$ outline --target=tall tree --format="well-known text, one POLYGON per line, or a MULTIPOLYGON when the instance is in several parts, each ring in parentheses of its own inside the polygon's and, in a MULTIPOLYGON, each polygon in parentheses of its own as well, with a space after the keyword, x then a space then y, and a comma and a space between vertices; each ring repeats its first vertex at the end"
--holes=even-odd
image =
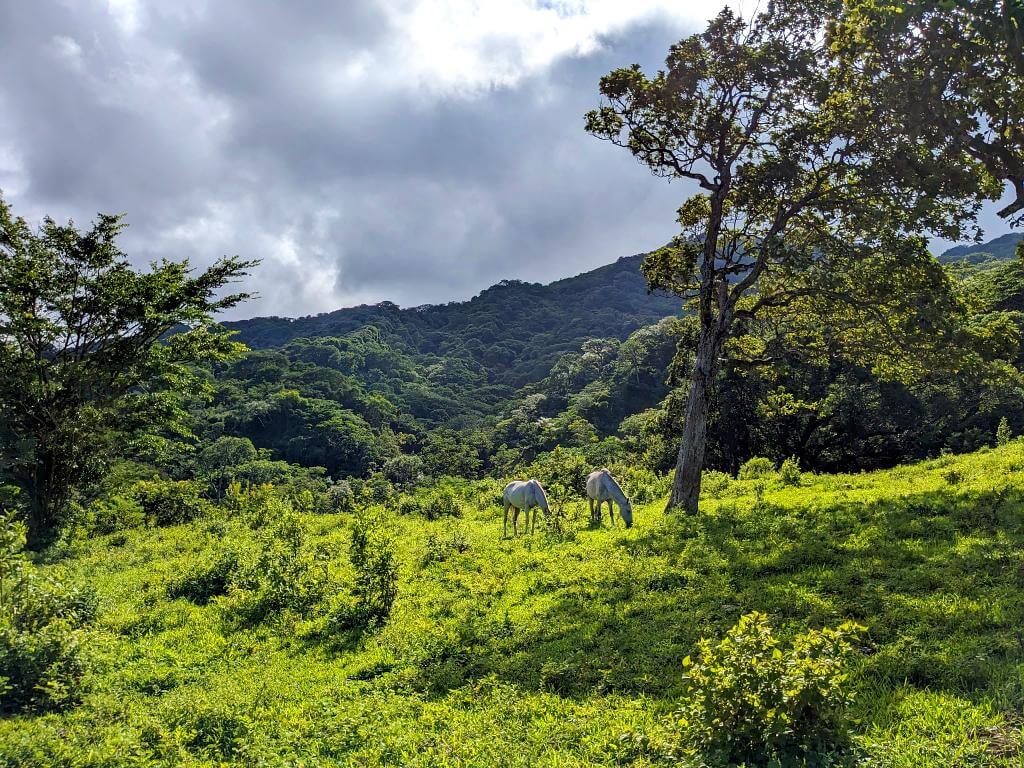
MULTIPOLYGON (((644 271, 652 287, 670 289, 693 303, 700 326, 689 378, 689 392, 669 507, 696 512, 706 446, 708 419, 715 381, 740 322, 811 296, 823 296, 865 316, 874 315, 895 334, 913 330, 914 323, 886 321, 889 296, 922 296, 929 290, 951 293, 916 232, 923 226, 959 239, 984 199, 994 194, 992 185, 979 187, 975 162, 969 157, 936 157, 927 142, 894 145, 889 139, 894 116, 872 104, 873 95, 828 55, 821 2, 769 2, 765 10, 748 21, 725 9, 701 32, 671 47, 664 70, 648 78, 637 65, 610 72, 599 85, 606 103, 586 116, 588 131, 630 151, 657 175, 694 182, 702 189, 679 208, 680 237, 645 260, 644 271), (891 270, 871 270, 872 280, 854 295, 845 294, 835 277, 889 259, 891 270), (919 169, 915 178, 928 178, 927 186, 906 183, 901 168, 909 164, 919 169)), ((927 303, 925 314, 931 323, 940 320, 941 301, 927 303)), ((914 301, 901 302, 900 310, 914 311, 914 301)))
POLYGON ((22 490, 26 503, 29 544, 43 547, 56 534, 76 493, 101 478, 105 467, 132 445, 133 437, 162 430, 169 434, 186 432, 184 400, 203 392, 204 383, 192 370, 194 363, 227 358, 242 349, 223 328, 209 327, 214 314, 247 298, 245 293, 218 296, 225 285, 243 276, 254 263, 225 257, 203 272, 192 272, 187 261, 154 263, 148 272, 135 271, 114 241, 124 227, 119 216, 101 215, 87 231, 46 219, 36 231, 15 215, 0 197, 0 480, 7 479, 22 490))

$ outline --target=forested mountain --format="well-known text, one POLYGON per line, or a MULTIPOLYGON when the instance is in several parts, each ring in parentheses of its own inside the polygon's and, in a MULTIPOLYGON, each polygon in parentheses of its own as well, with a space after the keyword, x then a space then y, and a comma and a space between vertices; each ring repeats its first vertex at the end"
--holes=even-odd
POLYGON ((1014 258, 1018 244, 1024 239, 1024 234, 1018 233, 1008 233, 984 243, 969 245, 960 245, 949 248, 937 258, 941 263, 950 263, 958 261, 967 261, 971 263, 980 263, 987 260, 1006 260, 1014 258))
POLYGON ((339 337, 372 325, 388 345, 409 355, 457 359, 481 378, 481 383, 517 388, 545 377, 561 354, 579 349, 585 339, 602 337, 626 338, 632 331, 679 311, 679 299, 661 294, 650 294, 639 270, 643 255, 619 258, 615 263, 546 285, 505 279, 468 301, 401 309, 391 302, 359 306, 296 319, 269 317, 225 323, 239 334, 237 338, 255 349, 281 346, 297 338, 339 337))
MULTIPOLYGON (((386 467, 392 477, 422 471, 429 475, 509 471, 559 446, 585 452, 594 463, 629 456, 663 472, 673 463, 685 388, 669 384, 670 373, 687 368, 688 330, 676 299, 648 293, 639 270, 641 257, 637 256, 546 286, 504 281, 466 302, 406 309, 387 303, 297 319, 261 318, 228 324, 254 349, 241 359, 215 366, 215 399, 198 413, 203 439, 245 438, 277 460, 326 468, 334 477, 363 476, 386 467)), ((935 373, 911 386, 882 380, 870 370, 835 359, 809 362, 798 349, 784 352, 771 367, 727 367, 711 424, 709 464, 731 472, 754 454, 780 460, 795 455, 807 468, 874 468, 947 450, 970 450, 990 441, 1000 418, 1006 416, 1015 432, 1024 429, 1024 399, 1016 378, 993 378, 987 370, 935 373)), ((986 258, 980 263, 955 259, 948 266, 970 310, 982 321, 992 313, 1024 310, 1024 277, 1020 261, 986 258)), ((999 252, 1000 239, 984 246, 999 252)))

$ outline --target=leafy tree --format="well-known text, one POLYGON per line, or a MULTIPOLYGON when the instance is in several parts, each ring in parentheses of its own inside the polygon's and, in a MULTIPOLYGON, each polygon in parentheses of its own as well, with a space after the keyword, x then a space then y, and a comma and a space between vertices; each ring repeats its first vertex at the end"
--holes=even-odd
POLYGON ((746 352, 732 344, 746 323, 770 311, 810 312, 840 320, 852 355, 878 355, 879 367, 900 375, 926 367, 903 352, 922 342, 922 361, 941 349, 954 331, 951 286, 915 231, 928 227, 956 239, 970 222, 980 199, 992 194, 991 186, 979 188, 970 158, 936 157, 928 135, 913 143, 890 144, 894 116, 827 54, 821 2, 774 3, 748 21, 725 9, 701 32, 671 47, 664 70, 648 78, 637 65, 613 71, 600 80, 605 104, 587 115, 588 131, 627 149, 657 175, 693 181, 702 189, 679 208, 680 237, 645 259, 644 270, 651 287, 670 290, 692 302, 699 327, 689 368, 689 392, 669 507, 696 512, 716 381, 724 361, 746 352), (909 161, 918 169, 912 179, 929 179, 928 185, 911 184, 902 169, 909 161))
POLYGON ((247 298, 245 293, 218 296, 224 286, 242 276, 253 263, 226 257, 197 275, 185 261, 155 263, 147 273, 134 270, 114 241, 124 227, 119 216, 102 215, 83 233, 71 222, 62 225, 48 218, 35 231, 0 198, 0 473, 25 493, 29 543, 36 548, 49 542, 62 524, 73 495, 99 480, 111 460, 138 446, 138 437, 159 430, 166 434, 187 435, 185 401, 205 393, 206 385, 192 370, 196 362, 229 358, 241 349, 226 330, 208 327, 214 314, 247 298))
MULTIPOLYGON (((830 31, 830 43, 839 56, 839 64, 891 115, 889 139, 901 147, 924 140, 950 169, 957 168, 990 191, 992 199, 998 199, 1005 181, 1015 197, 998 213, 1009 220, 1024 221, 1024 2, 1020 0, 876 0, 839 0, 827 4, 836 21, 830 31)), ((907 180, 929 185, 933 183, 914 162, 901 166, 907 180)))

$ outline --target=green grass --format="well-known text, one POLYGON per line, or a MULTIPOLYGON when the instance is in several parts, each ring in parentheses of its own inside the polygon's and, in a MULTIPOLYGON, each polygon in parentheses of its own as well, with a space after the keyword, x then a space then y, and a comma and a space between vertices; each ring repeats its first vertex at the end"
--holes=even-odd
MULTIPOLYGON (((637 508, 633 530, 584 527, 582 504, 570 535, 501 540, 501 511, 496 504, 467 503, 464 518, 433 521, 395 516, 402 575, 394 611, 383 629, 360 636, 324 637, 322 618, 290 617, 248 628, 228 619, 221 597, 204 606, 166 598, 167 583, 214 550, 221 527, 207 523, 126 532, 84 543, 55 569, 95 588, 101 600, 93 651, 96 661, 81 705, 64 713, 0 718, 0 765, 309 765, 525 766, 648 765, 657 759, 633 748, 637 735, 664 736, 666 718, 683 695, 681 662, 701 636, 719 637, 748 610, 768 612, 781 636, 854 619, 869 630, 855 671, 854 762, 874 766, 1024 766, 1024 441, 997 449, 861 475, 803 476, 800 487, 784 486, 777 477, 731 483, 694 518, 664 516, 661 502, 637 508), (428 563, 428 536, 451 535, 452 525, 461 530, 469 549, 428 563)), ((310 536, 326 551, 334 579, 347 580, 348 516, 304 517, 310 536)))

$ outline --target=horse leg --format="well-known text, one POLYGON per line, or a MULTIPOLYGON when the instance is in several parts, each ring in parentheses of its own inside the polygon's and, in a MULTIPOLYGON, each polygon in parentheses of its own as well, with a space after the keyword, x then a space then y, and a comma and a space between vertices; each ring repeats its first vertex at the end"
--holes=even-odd
POLYGON ((594 501, 592 498, 588 498, 591 521, 592 524, 595 520, 595 516, 594 501))
POLYGON ((513 506, 512 510, 512 514, 514 534, 515 537, 518 537, 518 518, 521 510, 517 507, 513 506))
POLYGON ((507 526, 509 514, 509 509, 510 505, 506 503, 504 509, 503 532, 503 538, 507 538, 507 526))
POLYGON ((612 500, 607 500, 609 512, 610 520, 611 527, 615 528, 615 511, 614 506, 612 500))

